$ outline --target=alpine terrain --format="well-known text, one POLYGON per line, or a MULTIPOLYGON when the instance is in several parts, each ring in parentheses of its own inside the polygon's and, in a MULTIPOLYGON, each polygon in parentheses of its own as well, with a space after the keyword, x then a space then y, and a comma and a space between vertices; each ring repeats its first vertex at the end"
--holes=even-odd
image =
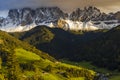
MULTIPOLYGON (((40 7, 36 8, 34 7, 28 8, 30 7, 24 7, 24 3, 20 9, 18 3, 16 7, 17 8, 13 8, 9 9, 7 14, 2 14, 3 7, 1 7, 1 1, 0 3, 0 59, 0 80, 120 80, 120 37, 119 39, 120 33, 120 11, 117 12, 105 13, 96 7, 90 6, 79 8, 74 9, 74 11, 69 12, 65 12, 66 9, 64 10, 58 7, 51 7, 49 3, 47 6, 49 7, 40 7)), ((9 3, 11 3, 18 0, 14 0, 9 3)), ((55 1, 50 0, 50 3, 55 1)), ((45 2, 49 0, 44 0, 45 2)), ((63 7, 66 5, 62 5, 63 7)), ((5 4, 7 3, 2 2, 5 4)))

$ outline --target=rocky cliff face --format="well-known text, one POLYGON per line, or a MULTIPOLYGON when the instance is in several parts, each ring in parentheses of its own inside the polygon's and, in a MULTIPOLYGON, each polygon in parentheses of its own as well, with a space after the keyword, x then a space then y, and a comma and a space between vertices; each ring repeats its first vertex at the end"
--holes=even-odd
POLYGON ((85 22, 86 20, 86 22, 91 20, 92 21, 99 21, 110 20, 114 20, 115 19, 114 14, 109 14, 103 13, 98 9, 95 7, 89 6, 91 7, 86 7, 83 9, 79 9, 79 8, 70 15, 70 19, 75 20, 79 21, 78 20, 85 22))
POLYGON ((59 19, 60 17, 65 18, 66 17, 65 13, 64 13, 57 7, 51 7, 49 8, 38 8, 34 10, 29 8, 18 9, 14 9, 9 11, 8 18, 11 19, 11 20, 14 24, 14 22, 19 22, 19 24, 21 24, 23 26, 30 24, 32 24, 34 22, 37 24, 45 22, 43 23, 46 23, 53 22, 59 19))
POLYGON ((63 19, 68 15, 66 14, 61 10, 57 7, 49 7, 47 8, 39 8, 35 9, 27 8, 19 9, 15 9, 9 10, 8 17, 6 18, 1 18, 0 21, 0 28, 1 30, 10 31, 23 31, 28 30, 37 25, 44 24, 54 23, 58 21, 57 20, 60 18, 64 18, 63 19))
POLYGON ((9 10, 7 18, 0 18, 0 29, 6 31, 11 32, 20 31, 24 31, 29 30, 34 27, 38 25, 47 25, 51 27, 60 27, 66 30, 70 29, 75 30, 85 30, 85 29, 89 30, 93 30, 106 28, 108 29, 120 24, 117 22, 119 19, 119 13, 113 14, 112 13, 110 14, 101 13, 100 10, 95 7, 93 7, 89 6, 91 7, 86 7, 83 9, 79 9, 79 8, 75 11, 70 14, 69 16, 57 7, 45 7, 34 9, 29 8, 17 9, 13 9, 9 10))

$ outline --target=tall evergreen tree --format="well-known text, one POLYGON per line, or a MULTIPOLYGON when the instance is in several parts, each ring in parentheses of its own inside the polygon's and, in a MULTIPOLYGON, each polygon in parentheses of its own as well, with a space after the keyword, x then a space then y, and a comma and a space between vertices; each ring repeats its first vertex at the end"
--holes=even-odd
POLYGON ((8 54, 7 60, 7 64, 8 74, 8 79, 11 80, 20 80, 20 69, 19 64, 15 55, 13 51, 10 51, 8 54))

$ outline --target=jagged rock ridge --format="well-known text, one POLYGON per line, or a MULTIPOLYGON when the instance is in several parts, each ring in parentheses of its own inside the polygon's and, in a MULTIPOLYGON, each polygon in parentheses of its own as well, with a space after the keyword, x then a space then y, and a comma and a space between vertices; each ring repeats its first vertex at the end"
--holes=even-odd
POLYGON ((28 8, 18 9, 13 9, 9 10, 8 17, 6 18, 0 18, 0 29, 6 31, 10 32, 21 31, 25 31, 29 30, 34 27, 38 25, 47 25, 51 27, 58 27, 62 28, 66 30, 88 30, 105 29, 109 29, 114 27, 120 24, 118 22, 119 17, 117 13, 115 17, 115 14, 109 14, 101 13, 100 10, 95 7, 89 6, 91 7, 86 7, 83 9, 79 9, 79 7, 76 11, 72 12, 69 16, 67 13, 65 13, 57 7, 43 7, 35 9, 28 8), (62 22, 62 23, 59 22, 63 21, 62 22))

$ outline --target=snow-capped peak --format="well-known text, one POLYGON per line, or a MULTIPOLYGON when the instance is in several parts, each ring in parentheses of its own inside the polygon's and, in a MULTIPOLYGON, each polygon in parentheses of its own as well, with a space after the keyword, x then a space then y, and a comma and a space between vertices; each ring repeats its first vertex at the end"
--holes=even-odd
POLYGON ((78 9, 72 13, 71 14, 67 14, 65 13, 57 7, 44 7, 35 9, 28 8, 18 9, 13 9, 8 11, 4 11, 2 13, 0 10, 0 15, 4 17, 0 17, 0 30, 3 30, 9 32, 17 32, 26 31, 31 29, 38 25, 46 25, 52 28, 57 27, 59 27, 65 30, 89 30, 106 29, 110 29, 120 24, 119 22, 119 18, 117 17, 120 14, 116 13, 117 16, 115 16, 115 14, 109 14, 101 13, 100 10, 94 7, 87 7, 83 9, 78 9))

